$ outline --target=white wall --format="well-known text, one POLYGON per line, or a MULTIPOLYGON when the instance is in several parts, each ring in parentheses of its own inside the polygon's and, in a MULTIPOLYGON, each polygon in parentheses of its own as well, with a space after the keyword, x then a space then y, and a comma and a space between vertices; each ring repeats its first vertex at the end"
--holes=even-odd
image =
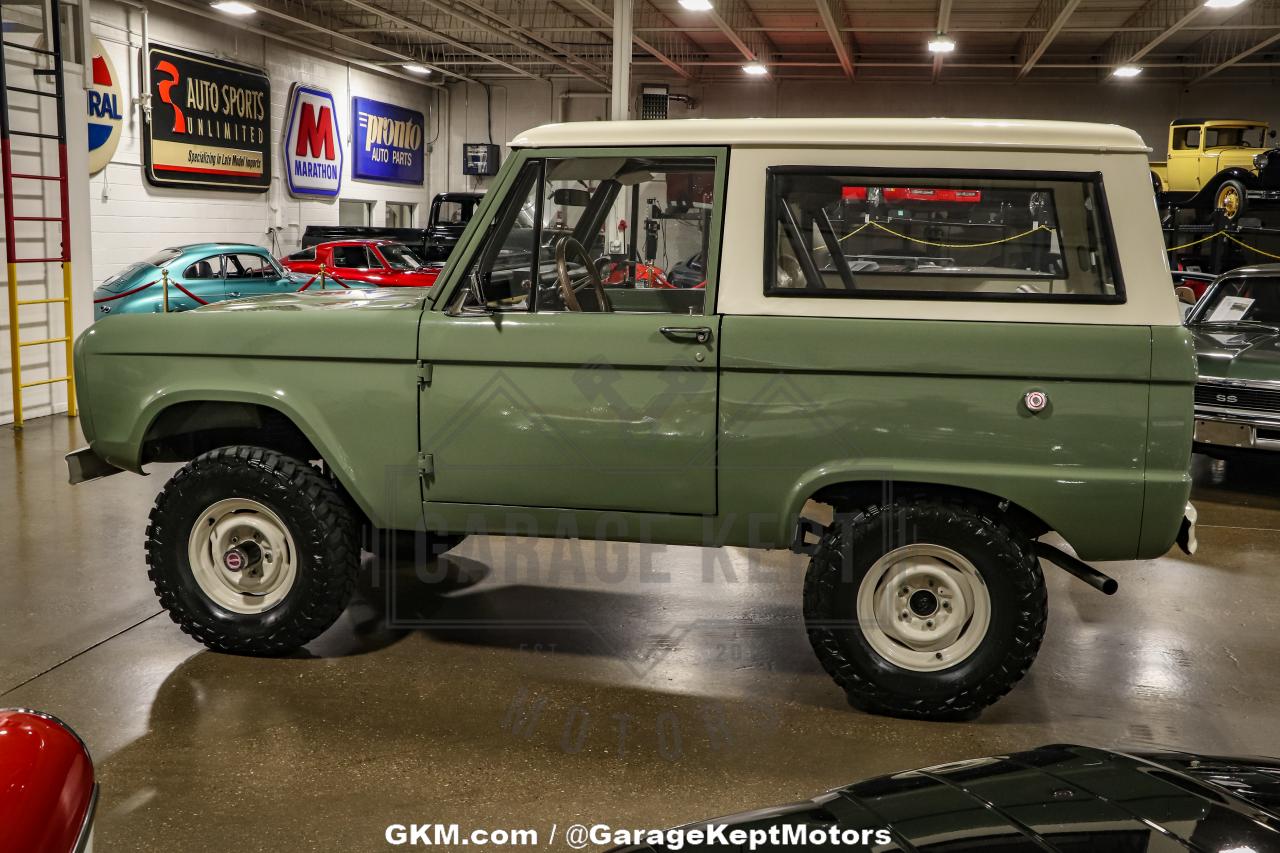
MULTIPOLYGON (((251 242, 285 253, 295 249, 307 224, 338 224, 338 200, 297 199, 288 193, 280 144, 284 131, 286 103, 292 82, 312 83, 331 90, 337 103, 339 126, 343 136, 345 172, 340 198, 374 201, 372 224, 384 225, 386 201, 415 202, 419 224, 425 224, 431 191, 428 187, 351 180, 351 97, 362 95, 428 113, 427 139, 435 132, 435 90, 289 49, 286 45, 239 29, 165 7, 153 6, 148 19, 151 42, 212 53, 266 70, 271 81, 272 185, 267 193, 238 193, 152 187, 142 175, 141 110, 133 109, 127 114, 120 146, 109 166, 89 181, 89 201, 93 224, 93 276, 100 282, 124 266, 166 246, 210 240, 251 242), (279 228, 274 247, 268 228, 279 228)), ((133 95, 139 91, 140 12, 105 0, 93 4, 94 29, 133 95)))

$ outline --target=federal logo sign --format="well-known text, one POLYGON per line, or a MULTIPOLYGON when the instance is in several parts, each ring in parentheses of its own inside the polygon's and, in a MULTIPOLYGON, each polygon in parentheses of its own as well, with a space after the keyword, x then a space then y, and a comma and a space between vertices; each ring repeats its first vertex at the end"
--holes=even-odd
POLYGON ((295 196, 335 197, 340 192, 343 166, 343 151, 337 116, 336 103, 331 92, 317 87, 295 83, 289 101, 285 138, 283 147, 289 190, 295 196))
POLYGON ((96 174, 106 167, 116 152, 122 132, 123 112, 124 107, 117 72, 100 41, 96 37, 92 39, 91 76, 91 87, 87 89, 88 153, 90 174, 96 174))
POLYGON ((424 132, 425 120, 424 113, 370 99, 357 97, 353 99, 353 113, 355 125, 352 172, 353 178, 422 185, 424 178, 424 132))

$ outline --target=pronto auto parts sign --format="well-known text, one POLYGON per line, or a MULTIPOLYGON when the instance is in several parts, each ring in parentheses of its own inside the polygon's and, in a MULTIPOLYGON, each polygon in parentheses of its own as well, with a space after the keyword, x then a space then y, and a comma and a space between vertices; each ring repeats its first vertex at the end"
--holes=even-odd
POLYGON ((296 196, 313 196, 332 197, 338 195, 341 187, 343 160, 343 148, 338 126, 336 102, 328 90, 295 82, 289 101, 286 130, 283 147, 289 191, 296 196))
POLYGON ((112 62, 99 40, 95 36, 92 40, 93 54, 91 58, 91 85, 86 92, 86 99, 88 131, 88 162, 90 174, 96 174, 106 167, 115 153, 121 136, 123 117, 123 107, 118 75, 112 62))
POLYGON ((193 52, 152 44, 146 56, 151 79, 151 117, 144 130, 144 168, 149 182, 157 186, 253 191, 265 191, 270 186, 270 82, 264 71, 193 52))
POLYGON ((353 101, 353 120, 355 124, 352 173, 354 178, 361 179, 422 185, 424 180, 424 142, 425 118, 423 113, 372 99, 356 97, 353 101))

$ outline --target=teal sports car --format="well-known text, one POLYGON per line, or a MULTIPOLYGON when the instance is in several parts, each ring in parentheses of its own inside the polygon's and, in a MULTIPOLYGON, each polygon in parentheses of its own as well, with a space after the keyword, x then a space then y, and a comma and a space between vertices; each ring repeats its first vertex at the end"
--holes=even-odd
POLYGON ((94 320, 121 314, 155 313, 183 311, 226 300, 263 295, 332 288, 345 289, 371 289, 373 285, 327 276, 323 281, 316 275, 292 273, 284 269, 263 246, 237 243, 201 243, 163 249, 145 260, 130 265, 94 290, 94 320), (167 299, 163 280, 166 270, 168 282, 167 299))

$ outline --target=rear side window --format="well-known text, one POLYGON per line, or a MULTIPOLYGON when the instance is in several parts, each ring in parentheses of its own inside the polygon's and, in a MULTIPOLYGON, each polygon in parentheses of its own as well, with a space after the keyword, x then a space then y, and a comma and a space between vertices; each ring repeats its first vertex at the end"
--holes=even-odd
POLYGON ((217 278, 222 275, 222 260, 220 256, 213 256, 193 263, 184 272, 184 278, 191 280, 203 280, 217 278))
POLYGON ((334 246, 332 255, 334 266, 341 268, 365 268, 371 266, 366 248, 362 245, 334 246))
POLYGON ((1086 302, 1115 303, 1124 301, 1101 178, 1095 174, 1061 174, 855 171, 809 167, 775 167, 768 174, 765 292, 770 296, 1086 302))
POLYGON ((316 258, 316 251, 314 247, 311 247, 294 253, 288 256, 289 260, 294 261, 314 261, 316 258))

